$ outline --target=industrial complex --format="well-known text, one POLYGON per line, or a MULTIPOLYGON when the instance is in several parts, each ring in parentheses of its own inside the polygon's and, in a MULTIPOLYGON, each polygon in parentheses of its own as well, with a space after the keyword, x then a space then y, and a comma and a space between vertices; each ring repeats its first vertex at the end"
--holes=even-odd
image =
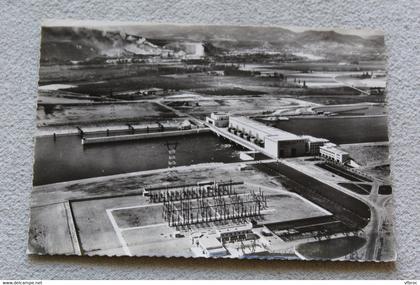
POLYGON ((349 154, 342 150, 334 144, 323 138, 318 138, 308 135, 296 135, 291 133, 277 128, 271 127, 247 117, 229 116, 227 113, 213 113, 206 118, 206 122, 218 128, 227 128, 229 132, 256 145, 264 150, 264 153, 275 159, 279 158, 294 157, 309 155, 320 155, 335 162, 346 163, 349 159, 349 154))
MULTIPOLYGON (((142 255, 154 250, 158 253, 185 256, 188 251, 194 256, 217 257, 239 257, 272 256, 309 258, 298 250, 298 245, 313 241, 344 239, 356 248, 362 247, 365 234, 364 229, 369 223, 372 209, 362 200, 354 195, 352 191, 370 192, 374 186, 377 192, 383 182, 354 168, 357 164, 348 153, 327 139, 306 135, 299 135, 263 124, 252 117, 230 115, 224 112, 213 112, 203 121, 193 117, 186 119, 174 129, 148 127, 148 132, 136 133, 136 127, 130 126, 132 134, 115 134, 102 136, 103 130, 87 131, 80 128, 78 135, 84 147, 130 141, 140 141, 198 135, 209 132, 240 148, 241 163, 219 168, 222 172, 214 173, 219 166, 206 166, 202 169, 191 166, 182 171, 177 165, 177 142, 166 141, 168 157, 166 170, 153 172, 144 176, 140 173, 135 184, 120 195, 104 193, 98 197, 92 196, 71 198, 65 203, 70 219, 69 234, 77 254, 120 254, 119 246, 97 251, 87 245, 89 240, 98 234, 91 231, 94 221, 100 217, 103 208, 96 206, 89 210, 92 222, 81 221, 77 213, 86 211, 95 200, 100 205, 106 205, 111 201, 125 200, 120 206, 105 209, 124 255, 142 255), (195 173, 206 173, 206 179, 191 178, 195 173), (130 242, 136 231, 139 244, 130 242), (143 235, 150 235, 151 241, 144 241, 143 235), (167 183, 155 183, 163 178, 167 183), (343 181, 357 182, 357 184, 343 183, 343 181), (291 212, 284 213, 286 206, 291 212), (329 170, 335 175, 329 177, 329 170), (289 186, 281 186, 285 181, 289 186)), ((50 186, 39 186, 48 194, 50 186)))
POLYGON ((357 46, 344 43, 355 38, 345 34, 308 31, 302 33, 273 29, 241 27, 217 29, 213 27, 168 27, 168 32, 160 33, 161 28, 151 25, 113 31, 98 31, 91 28, 48 27, 43 29, 31 215, 27 253, 99 256, 146 256, 334 260, 393 260, 395 256, 391 219, 392 189, 390 185, 385 101, 383 89, 386 76, 381 46, 372 48, 372 41, 360 38, 357 46), (286 41, 293 35, 286 44, 272 41, 279 36, 286 41), (253 40, 251 35, 257 30, 260 40, 253 40), (330 49, 331 41, 343 48, 330 49), (352 51, 341 56, 337 51, 352 51), (320 48, 313 48, 319 42, 320 48))

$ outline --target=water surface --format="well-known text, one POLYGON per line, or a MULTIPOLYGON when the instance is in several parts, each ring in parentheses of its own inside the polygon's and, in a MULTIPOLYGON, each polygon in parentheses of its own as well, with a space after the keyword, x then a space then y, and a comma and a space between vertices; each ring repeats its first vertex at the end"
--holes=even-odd
POLYGON ((238 150, 226 141, 211 133, 198 134, 168 138, 141 140, 130 142, 111 143, 82 146, 79 136, 59 136, 55 142, 51 137, 40 137, 36 139, 35 152, 34 175, 33 185, 40 185, 73 180, 108 175, 156 169, 167 168, 168 160, 167 141, 178 141, 178 146, 176 150, 176 159, 177 165, 189 165, 210 162, 234 162, 240 160, 238 150))
POLYGON ((371 142, 388 141, 387 121, 385 116, 381 116, 379 117, 344 117, 336 118, 332 117, 324 118, 291 118, 286 121, 278 121, 274 122, 260 121, 267 124, 292 133, 300 135, 311 135, 316 137, 325 138, 337 144, 371 142))

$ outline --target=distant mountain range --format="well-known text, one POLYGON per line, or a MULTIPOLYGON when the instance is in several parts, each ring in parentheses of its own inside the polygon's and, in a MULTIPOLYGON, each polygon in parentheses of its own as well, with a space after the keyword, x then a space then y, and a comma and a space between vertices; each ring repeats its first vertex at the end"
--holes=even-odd
POLYGON ((131 28, 130 32, 122 32, 115 29, 103 30, 88 28, 60 27, 43 27, 42 31, 41 52, 41 63, 59 63, 71 61, 84 61, 98 57, 121 57, 144 56, 181 53, 191 53, 191 43, 202 43, 206 55, 217 55, 228 53, 275 52, 291 53, 296 52, 304 52, 326 57, 346 55, 370 55, 380 57, 384 55, 384 40, 383 36, 362 37, 348 34, 341 34, 334 31, 316 31, 294 32, 287 29, 275 27, 206 26, 171 26, 139 26, 138 30, 131 28))
POLYGON ((105 32, 93 29, 81 28, 76 29, 72 28, 43 28, 42 32, 41 55, 41 62, 48 62, 73 61, 82 61, 98 57, 128 57, 136 54, 141 55, 158 55, 163 51, 161 47, 148 41, 144 38, 140 36, 123 34, 116 32, 105 32))

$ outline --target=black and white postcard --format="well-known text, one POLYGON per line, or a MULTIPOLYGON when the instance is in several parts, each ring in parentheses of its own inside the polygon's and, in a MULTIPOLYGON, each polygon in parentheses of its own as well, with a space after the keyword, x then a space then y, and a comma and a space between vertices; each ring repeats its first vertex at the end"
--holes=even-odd
POLYGON ((149 24, 98 22, 46 21, 41 30, 38 100, 36 122, 33 186, 28 247, 28 254, 51 255, 200 257, 311 260, 393 261, 396 257, 393 231, 392 196, 388 150, 386 83, 386 52, 383 33, 376 30, 352 30, 323 28, 149 24))

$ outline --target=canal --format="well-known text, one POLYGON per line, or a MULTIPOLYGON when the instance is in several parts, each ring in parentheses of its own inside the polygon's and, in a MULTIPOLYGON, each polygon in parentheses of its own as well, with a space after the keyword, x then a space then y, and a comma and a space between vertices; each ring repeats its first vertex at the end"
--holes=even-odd
POLYGON ((332 117, 314 118, 289 118, 289 120, 281 120, 273 122, 269 122, 259 119, 258 120, 266 124, 295 134, 300 135, 311 135, 317 137, 329 139, 332 143, 341 144, 388 141, 388 135, 387 120, 385 116, 369 117, 353 117, 352 116, 336 118, 332 117))
POLYGON ((240 161, 239 156, 239 148, 233 146, 228 142, 211 133, 201 133, 192 135, 127 142, 110 143, 87 146, 82 146, 79 137, 74 135, 57 137, 55 142, 51 136, 36 138, 33 186, 101 176, 156 169, 167 168, 168 162, 168 152, 165 143, 169 140, 170 142, 177 141, 176 160, 178 166, 215 162, 223 162, 227 163, 240 161))

